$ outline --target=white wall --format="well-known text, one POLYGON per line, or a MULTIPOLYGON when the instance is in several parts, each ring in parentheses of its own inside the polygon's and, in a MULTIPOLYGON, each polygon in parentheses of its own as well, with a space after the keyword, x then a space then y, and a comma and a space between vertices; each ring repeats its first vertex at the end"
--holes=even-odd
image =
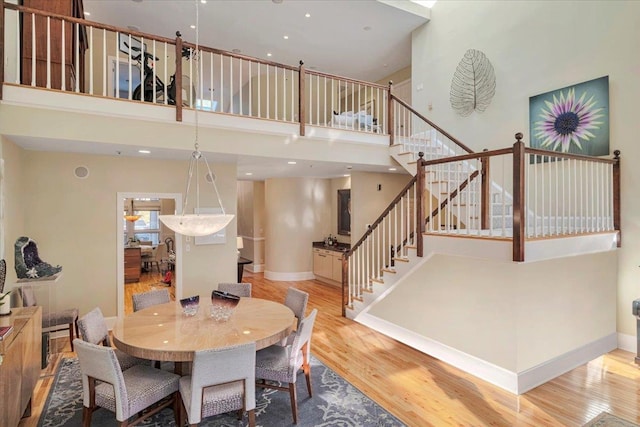
POLYGON ((615 266, 617 259, 615 251, 532 263, 516 263, 435 255, 402 281, 385 299, 370 309, 369 314, 378 317, 433 340, 513 372, 520 373, 609 335, 615 332, 615 266))
POLYGON ((637 97, 640 92, 640 57, 636 54, 640 49, 640 1, 536 1, 524 2, 484 1, 438 1, 432 9, 432 20, 414 32, 412 47, 413 105, 421 112, 475 150, 507 147, 513 144, 515 132, 523 131, 526 145, 529 141, 528 108, 529 97, 569 85, 608 75, 610 84, 610 152, 618 148, 622 153, 622 243, 618 264, 617 331, 626 334, 635 334, 635 320, 631 313, 631 301, 640 297, 640 274, 638 254, 640 250, 640 199, 634 194, 640 183, 640 169, 633 165, 640 157, 638 143, 637 97), (457 116, 449 105, 449 92, 452 76, 465 51, 471 48, 483 51, 492 62, 496 75, 496 94, 489 108, 482 114, 474 113, 467 117, 457 116), (434 106, 431 112, 427 107, 430 103, 434 106), (415 89, 423 84, 424 90, 415 89))
MULTIPOLYGON (((122 217, 116 213, 117 192, 183 193, 189 160, 151 160, 138 158, 28 151, 9 143, 5 137, 2 154, 6 163, 10 163, 7 179, 9 216, 5 222, 11 229, 4 240, 12 255, 15 239, 24 234, 37 242, 40 256, 46 262, 63 266, 63 277, 54 285, 55 301, 62 308, 77 307, 82 315, 98 305, 106 316, 114 316, 116 312, 117 281, 116 277, 117 239, 122 239, 122 217), (90 172, 86 179, 78 179, 73 174, 75 166, 87 166, 90 172)), ((190 251, 186 251, 184 238, 182 251, 183 293, 207 295, 221 282, 235 281, 236 275, 236 224, 234 219, 227 229, 227 244, 199 246, 190 242, 190 251)), ((227 164, 211 164, 217 178, 217 184, 227 213, 236 213, 236 166, 227 164)), ((201 206, 217 206, 213 195, 201 190, 201 206)), ((15 279, 13 255, 7 261, 10 279, 15 279)), ((193 200, 187 209, 192 212, 193 200)))

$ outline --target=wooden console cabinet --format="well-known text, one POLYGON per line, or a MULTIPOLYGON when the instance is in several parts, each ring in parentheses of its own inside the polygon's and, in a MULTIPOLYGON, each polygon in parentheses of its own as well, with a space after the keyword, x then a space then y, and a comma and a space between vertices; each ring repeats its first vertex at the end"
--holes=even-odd
POLYGON ((141 269, 141 248, 136 247, 134 248, 125 248, 124 257, 124 271, 125 283, 138 282, 140 281, 141 269))
MULTIPOLYGON (((47 42, 47 17, 35 15, 35 25, 31 13, 23 15, 22 24, 22 84, 30 85, 32 81, 33 61, 35 58, 36 87, 47 87, 47 61, 50 60, 50 84, 52 89, 62 89, 62 70, 64 70, 65 89, 68 91, 75 90, 75 83, 79 78, 79 89, 83 91, 84 75, 84 54, 87 47, 86 28, 68 22, 64 23, 64 44, 63 41, 62 20, 50 18, 49 29, 50 38, 47 42), (77 51, 78 58, 76 58, 76 39, 79 43, 77 51), (35 52, 33 48, 33 40, 35 40, 35 52), (76 63, 80 69, 76 71, 76 63), (79 31, 76 38, 77 27, 79 31)), ((23 0, 23 6, 56 14, 78 18, 84 18, 84 13, 82 0, 23 0)))
POLYGON ((13 331, 0 342, 0 355, 2 355, 2 362, 0 366, 0 426, 13 427, 17 426, 23 416, 30 416, 33 391, 40 375, 41 369, 42 323, 42 310, 40 306, 24 308, 12 308, 12 314, 5 317, 0 317, 0 326, 13 325, 13 331))
POLYGON ((342 283, 342 252, 329 249, 313 248, 313 271, 316 279, 331 284, 336 285, 342 283))

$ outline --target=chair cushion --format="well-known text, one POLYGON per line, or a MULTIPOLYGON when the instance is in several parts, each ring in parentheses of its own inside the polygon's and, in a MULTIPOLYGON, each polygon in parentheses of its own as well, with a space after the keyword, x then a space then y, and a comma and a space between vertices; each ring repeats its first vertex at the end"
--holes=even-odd
POLYGON ((256 353, 256 379, 263 379, 288 383, 292 383, 296 381, 296 375, 298 367, 294 370, 289 367, 289 357, 292 346, 283 347, 279 345, 273 345, 261 350, 256 353))
MULTIPOLYGON (((123 372, 123 376, 128 397, 128 413, 125 414, 125 419, 138 412, 150 406, 178 390, 180 377, 178 375, 143 365, 136 365, 123 372)), ((101 383, 96 386, 95 391, 95 400, 97 405, 116 413, 115 393, 112 385, 107 383, 101 383)))
POLYGON ((43 314, 42 319, 42 323, 43 327, 49 327, 68 324, 72 323, 76 321, 78 317, 78 309, 73 308, 65 310, 43 314))
MULTIPOLYGON (((208 387, 204 390, 202 404, 202 418, 238 410, 243 408, 244 404, 243 390, 242 381, 235 381, 235 382, 208 387)), ((190 399, 186 397, 191 395, 191 377, 187 376, 180 379, 179 387, 187 413, 190 414, 190 399)))

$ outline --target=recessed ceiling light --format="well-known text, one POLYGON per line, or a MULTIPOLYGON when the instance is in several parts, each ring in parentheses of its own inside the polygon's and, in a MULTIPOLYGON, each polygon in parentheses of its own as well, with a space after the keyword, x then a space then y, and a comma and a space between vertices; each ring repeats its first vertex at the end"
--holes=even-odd
POLYGON ((275 4, 280 4, 284 1, 282 0, 273 0, 271 1, 275 4))
POLYGON ((254 174, 250 172, 248 172, 244 174, 247 176, 251 176, 254 174))
POLYGON ((350 177, 350 174, 344 174, 343 177, 350 177))
POLYGON ((90 16, 92 14, 90 12, 86 11, 84 11, 84 15, 86 16, 90 16))
POLYGON ((127 26, 128 29, 132 31, 140 31, 140 28, 137 26, 127 26))
POLYGON ((272 56, 272 53, 267 53, 267 56, 270 57, 272 56))
POLYGON ((242 50, 235 48, 237 49, 233 49, 232 52, 235 53, 240 53, 241 51, 242 50))
POLYGON ((295 161, 288 161, 287 163, 291 165, 294 165, 298 163, 295 161))
POLYGON ((139 153, 144 154, 149 154, 152 152, 148 150, 138 150, 139 153))
POLYGON ((310 13, 306 13, 305 16, 307 18, 308 18, 312 15, 310 13))
POLYGON ((366 26, 362 28, 364 29, 362 30, 366 31, 370 31, 372 28, 370 26, 366 26))
POLYGON ((199 1, 203 4, 206 4, 207 2, 207 0, 201 0, 199 1))
POLYGON ((194 25, 190 25, 191 30, 192 29, 195 29, 197 27, 194 25))
POLYGON ((392 167, 387 170, 391 171, 396 171, 397 169, 393 167, 392 167))
POLYGON ((289 37, 288 35, 284 35, 283 37, 286 41, 287 39, 288 41, 289 37))

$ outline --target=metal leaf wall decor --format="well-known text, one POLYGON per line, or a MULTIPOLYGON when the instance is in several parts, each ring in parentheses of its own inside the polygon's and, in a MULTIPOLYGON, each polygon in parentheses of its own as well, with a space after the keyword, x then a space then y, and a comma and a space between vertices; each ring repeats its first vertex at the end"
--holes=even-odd
POLYGON ((496 83, 494 69, 491 63, 482 51, 473 49, 469 49, 464 55, 462 59, 459 63, 453 76, 450 92, 450 102, 452 107, 460 116, 469 116, 473 111, 484 112, 489 105, 495 93, 496 83))

